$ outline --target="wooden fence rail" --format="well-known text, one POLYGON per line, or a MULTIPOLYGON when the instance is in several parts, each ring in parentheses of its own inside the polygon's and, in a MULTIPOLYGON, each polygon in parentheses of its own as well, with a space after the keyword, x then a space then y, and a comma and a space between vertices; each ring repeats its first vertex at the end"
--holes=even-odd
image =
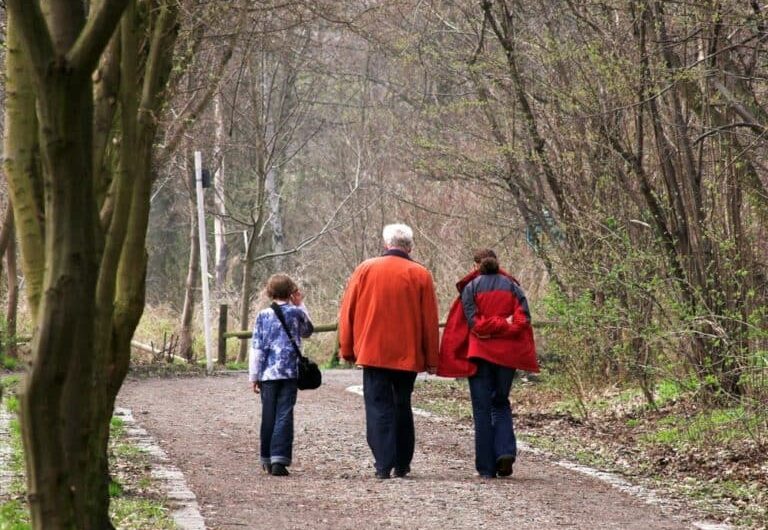
MULTIPOLYGON (((232 338, 244 340, 252 337, 252 330, 227 331, 228 323, 228 306, 225 304, 221 304, 219 314, 218 341, 218 364, 226 364, 226 340, 232 338)), ((329 323, 327 324, 320 324, 314 325, 314 333, 336 332, 338 327, 338 323, 329 323)), ((555 321, 541 321, 533 324, 535 328, 555 327, 559 323, 555 321)), ((440 321, 439 327, 443 328, 446 323, 440 321)))

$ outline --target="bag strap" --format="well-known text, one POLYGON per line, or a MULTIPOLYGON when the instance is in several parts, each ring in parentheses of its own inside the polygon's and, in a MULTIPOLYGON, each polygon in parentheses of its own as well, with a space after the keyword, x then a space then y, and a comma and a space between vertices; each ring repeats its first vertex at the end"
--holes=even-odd
POLYGON ((289 338, 293 347, 299 358, 303 357, 303 356, 297 344, 292 336, 285 320, 284 315, 281 308, 277 303, 273 302, 270 306, 275 313, 282 326, 289 338))

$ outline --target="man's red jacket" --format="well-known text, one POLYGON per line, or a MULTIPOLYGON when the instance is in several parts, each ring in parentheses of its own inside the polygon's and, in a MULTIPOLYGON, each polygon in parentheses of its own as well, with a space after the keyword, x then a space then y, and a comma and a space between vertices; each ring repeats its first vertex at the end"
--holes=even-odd
POLYGON ((476 364, 470 359, 481 358, 502 366, 533 372, 539 371, 532 327, 526 299, 516 279, 502 270, 498 275, 480 275, 476 270, 459 280, 456 286, 460 294, 450 309, 441 342, 437 374, 444 377, 471 377, 476 371, 476 364), (467 321, 465 310, 471 314, 471 323, 467 321), (508 316, 513 316, 512 324, 506 321, 508 316))

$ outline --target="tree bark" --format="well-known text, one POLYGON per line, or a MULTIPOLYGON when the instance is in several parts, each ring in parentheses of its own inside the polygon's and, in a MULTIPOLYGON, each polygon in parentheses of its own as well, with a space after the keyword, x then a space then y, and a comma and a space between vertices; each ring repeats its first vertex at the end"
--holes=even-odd
MULTIPOLYGON (((282 253, 285 249, 285 244, 281 190, 282 184, 281 173, 279 169, 275 167, 271 167, 267 171, 265 183, 269 212, 269 224, 272 234, 272 253, 282 253)), ((284 267, 284 258, 280 256, 275 257, 273 266, 275 271, 282 271, 284 267)))
MULTIPOLYGON (((137 16, 135 0, 105 0, 92 4, 87 19, 80 4, 48 2, 42 11, 36 2, 9 0, 8 6, 11 48, 17 31, 27 59, 38 105, 25 105, 7 132, 15 154, 29 153, 39 131, 45 184, 45 206, 34 211, 44 214, 45 225, 43 254, 32 245, 21 245, 26 277, 39 268, 44 271, 40 302, 30 304, 37 328, 32 342, 32 363, 24 383, 20 413, 27 466, 28 494, 33 527, 51 529, 110 529, 107 456, 109 425, 115 398, 127 371, 131 337, 143 309, 146 260, 144 245, 149 207, 152 145, 162 90, 170 70, 178 8, 174 2, 160 2, 148 16, 137 16), (94 103, 92 74, 128 3, 131 5, 122 25, 122 70, 120 159, 114 181, 111 214, 101 221, 95 174, 100 143, 94 141, 94 103), (152 27, 149 43, 139 41, 138 33, 152 27), (28 131, 37 116, 40 126, 28 131), (144 65, 141 84, 136 76, 144 65)), ((20 241, 34 241, 42 232, 30 220, 30 173, 16 172, 9 186, 22 198, 24 222, 19 225, 20 241)), ((24 81, 23 60, 9 61, 9 79, 24 81)))
POLYGON ((7 298, 6 323, 5 334, 6 336, 5 353, 8 357, 17 358, 17 338, 16 340, 17 329, 18 288, 16 252, 16 240, 13 211, 9 204, 6 214, 6 220, 3 225, 2 234, 0 234, 0 256, 4 255, 6 260, 7 284, 8 289, 7 298))
POLYGON ((15 21, 16 17, 12 11, 8 11, 6 42, 6 76, 4 166, 15 219, 18 230, 22 264, 25 274, 27 304, 32 320, 36 320, 42 289, 45 265, 44 232, 42 223, 44 208, 38 189, 42 188, 40 167, 36 161, 38 148, 37 133, 37 119, 35 113, 35 98, 29 66, 26 62, 20 45, 19 34, 15 21))
POLYGON ((223 108, 223 97, 220 90, 214 101, 214 112, 216 125, 215 132, 215 140, 213 158, 218 164, 213 178, 214 190, 214 208, 215 212, 214 221, 215 272, 216 291, 220 292, 224 287, 228 271, 228 259, 229 251, 225 235, 226 228, 224 219, 227 213, 225 199, 226 163, 224 148, 226 141, 226 129, 223 108))
MULTIPOLYGON (((256 243, 256 233, 254 228, 253 233, 249 235, 243 266, 243 274, 241 292, 241 296, 240 329, 251 329, 250 316, 250 303, 253 292, 253 259, 255 255, 256 243)), ((248 358, 248 354, 250 343, 248 340, 241 340, 239 354, 238 352, 237 362, 242 363, 248 358)))
MULTIPOLYGON (((179 355, 186 359, 191 360, 193 355, 192 346, 193 339, 192 332, 192 324, 194 315, 195 291, 198 285, 199 273, 199 251, 200 247, 197 223, 197 214, 193 191, 190 188, 188 205, 190 218, 189 239, 190 249, 189 254, 188 271, 185 284, 185 294, 181 320, 179 344, 179 355)), ((183 167, 187 168, 187 156, 183 167)), ((189 171, 184 171, 184 175, 188 175, 189 171)))

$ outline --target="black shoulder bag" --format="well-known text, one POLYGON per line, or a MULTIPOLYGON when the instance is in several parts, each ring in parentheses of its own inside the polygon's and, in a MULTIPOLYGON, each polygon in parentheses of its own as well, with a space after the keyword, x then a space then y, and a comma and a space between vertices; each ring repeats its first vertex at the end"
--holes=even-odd
POLYGON ((297 386, 299 390, 316 389, 322 384, 322 375, 317 364, 306 356, 303 356, 286 323, 282 310, 278 304, 273 302, 271 306, 289 338, 294 349, 298 357, 298 375, 297 386))

